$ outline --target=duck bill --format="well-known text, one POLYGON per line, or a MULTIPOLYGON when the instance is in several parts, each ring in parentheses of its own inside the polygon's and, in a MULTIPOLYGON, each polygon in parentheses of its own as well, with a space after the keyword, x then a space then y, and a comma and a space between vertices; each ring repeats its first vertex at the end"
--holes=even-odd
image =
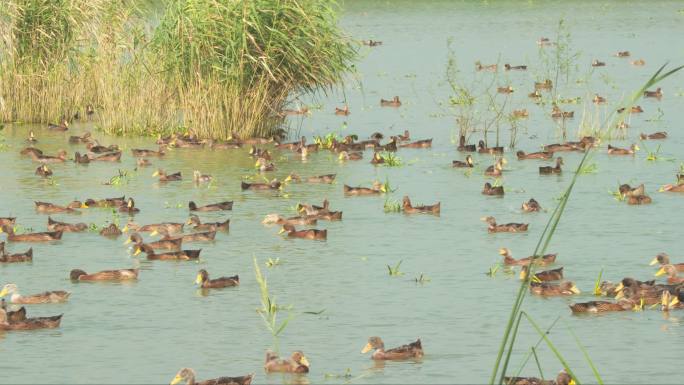
POLYGON ((300 363, 308 368, 309 366, 310 368, 310 364, 308 360, 305 356, 302 356, 300 360, 300 363))
POLYGON ((364 354, 368 352, 372 349, 372 345, 369 343, 367 343, 362 350, 361 353, 364 354))
POLYGON ((615 288, 616 293, 617 292, 621 292, 624 288, 624 286, 622 282, 615 288))
POLYGON ((666 270, 664 268, 660 268, 655 274, 656 277, 661 276, 666 274, 666 270))
POLYGON ((175 385, 179 383, 184 379, 178 375, 174 377, 174 378, 170 383, 170 385, 175 385))
POLYGON ((279 235, 284 233, 287 231, 283 228, 281 228, 281 229, 278 233, 279 235))
POLYGON ((622 291, 618 291, 615 297, 616 300, 620 300, 620 299, 624 298, 624 292, 622 291))
POLYGON ((657 265, 655 264, 659 263, 658 258, 656 257, 649 263, 650 266, 657 265))
POLYGON ((201 285, 202 281, 202 277, 199 273, 196 277, 195 283, 198 285, 201 285))
POLYGON ((89 208, 89 206, 87 204, 83 203, 80 207, 80 208, 85 209, 89 208))
POLYGON ((1 292, 0 290, 0 298, 1 298, 7 295, 8 294, 8 290, 5 288, 3 288, 1 292))
POLYGON ((141 248, 136 248, 133 255, 136 256, 137 256, 142 252, 141 248))
POLYGON ((159 234, 160 233, 156 230, 153 230, 150 234, 150 236, 155 236, 159 234))
POLYGON ((132 242, 130 238, 128 238, 124 243, 124 245, 127 245, 131 243, 132 242))
POLYGON ((581 292, 574 284, 570 289, 571 292, 575 294, 580 294, 581 292))
POLYGON ((521 269, 519 276, 520 281, 521 280, 525 280, 527 278, 527 274, 525 270, 526 269, 521 269))
POLYGON ((129 229, 128 225, 126 225, 120 230, 124 233, 128 232, 129 230, 129 229))
POLYGON ((192 220, 189 219, 185 224, 187 225, 191 225, 192 224, 192 220))
POLYGON ((160 172, 156 171, 152 174, 152 177, 155 177, 159 175, 159 173, 160 172))

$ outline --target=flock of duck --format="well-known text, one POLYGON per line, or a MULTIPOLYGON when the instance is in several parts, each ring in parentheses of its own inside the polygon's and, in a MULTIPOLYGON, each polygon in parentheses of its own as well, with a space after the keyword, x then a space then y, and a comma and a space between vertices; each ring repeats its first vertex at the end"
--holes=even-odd
MULTIPOLYGON (((101 229, 100 234, 107 237, 117 237, 127 233, 126 244, 132 244, 135 256, 144 253, 148 260, 198 260, 201 249, 184 249, 188 243, 214 242, 217 232, 229 232, 230 220, 212 223, 202 222, 199 213, 231 211, 234 202, 228 201, 199 205, 192 201, 188 203, 189 217, 186 223, 168 222, 140 225, 131 220, 140 210, 130 196, 69 202, 65 205, 35 201, 36 212, 46 214, 71 213, 94 208, 114 209, 132 218, 122 229, 114 223, 101 229), (160 235, 159 240, 146 240, 141 234, 160 235)), ((158 138, 159 149, 131 149, 138 167, 152 166, 151 159, 164 160, 166 147, 185 148, 208 148, 222 150, 249 148, 248 155, 256 160, 255 167, 262 172, 274 171, 277 167, 268 147, 291 151, 304 159, 312 152, 328 150, 335 153, 340 161, 363 161, 367 148, 373 151, 369 164, 378 165, 391 161, 392 153, 404 148, 431 148, 433 139, 413 140, 407 131, 387 138, 381 133, 375 133, 365 140, 359 140, 357 135, 310 144, 304 137, 294 142, 282 143, 283 135, 274 138, 232 139, 222 142, 202 140, 192 133, 158 138)), ((684 307, 679 302, 684 279, 676 274, 684 270, 684 263, 673 264, 666 253, 659 253, 651 263, 661 265, 656 276, 667 275, 667 284, 625 278, 617 284, 603 281, 597 294, 613 297, 614 301, 602 300, 569 305, 573 313, 586 313, 622 311, 658 304, 666 311, 684 307)), ((70 292, 52 291, 28 295, 21 295, 16 284, 8 283, 1 289, 0 330, 27 330, 60 327, 62 315, 29 318, 24 306, 12 311, 3 298, 9 296, 9 304, 28 305, 64 302, 70 300, 70 292)), ((80 164, 94 162, 120 162, 123 151, 116 145, 102 146, 89 133, 69 137, 69 144, 84 145, 84 153, 77 152, 68 160, 66 151, 61 150, 55 155, 49 155, 38 149, 39 139, 30 131, 27 140, 30 144, 20 152, 39 164, 35 172, 40 178, 53 176, 50 164, 71 161, 80 164)), ((325 241, 328 235, 327 229, 310 228, 298 230, 296 226, 313 226, 319 221, 337 221, 342 219, 342 212, 332 210, 328 201, 324 200, 321 206, 301 203, 296 207, 300 215, 288 217, 275 213, 266 215, 262 223, 279 225, 286 237, 325 241)), ((507 172, 504 147, 488 147, 484 139, 470 145, 465 135, 461 135, 456 149, 465 155, 462 160, 454 160, 450 165, 455 168, 474 168, 473 153, 495 156, 493 164, 485 169, 484 176, 496 181, 484 183, 482 195, 504 196, 505 190, 499 179, 507 172)), ((11 244, 22 242, 48 242, 62 239, 63 233, 88 231, 89 226, 84 223, 69 223, 57 221, 48 216, 46 232, 16 234, 17 219, 10 217, 0 218, 0 231, 6 234, 6 241, 11 244)), ((570 296, 580 292, 572 281, 564 280, 563 266, 534 273, 530 287, 531 293, 542 296, 570 296)), ((361 353, 373 351, 371 358, 377 360, 420 359, 423 355, 421 340, 387 350, 379 337, 370 337, 361 353)), ((601 144, 597 138, 587 136, 578 141, 547 145, 539 152, 516 151, 517 161, 536 160, 552 160, 559 152, 584 151, 601 144)), ((308 373, 311 364, 301 350, 284 359, 269 351, 264 364, 265 372, 308 373)), ((241 190, 279 190, 289 183, 333 183, 336 174, 304 177, 291 173, 281 181, 276 179, 263 183, 241 182, 241 190)), ((73 269, 69 274, 70 281, 126 281, 139 279, 139 269, 117 269, 89 273, 80 269, 73 269)), ((521 266, 520 278, 525 279, 529 274, 531 264, 542 266, 556 264, 557 254, 552 254, 515 259, 508 248, 500 248, 505 266, 521 266)), ((218 289, 237 286, 241 283, 238 275, 212 278, 206 269, 197 272, 195 283, 203 289, 218 289)), ((651 202, 643 186, 621 185, 620 194, 631 204, 647 204, 651 202)), ((529 225, 524 223, 498 223, 494 217, 488 216, 481 219, 486 222, 488 232, 527 232, 529 225)), ((342 193, 347 196, 378 195, 388 192, 383 184, 376 182, 369 186, 342 186, 342 193)), ((441 204, 415 205, 405 195, 400 209, 406 214, 423 214, 440 215, 441 204)), ((32 248, 24 252, 6 252, 4 242, 0 242, 0 263, 28 262, 34 258, 32 248)), ((200 384, 250 384, 254 374, 240 377, 223 377, 206 381, 200 384)), ((183 180, 183 174, 158 168, 154 174, 162 184, 183 180)), ((183 367, 170 383, 196 384, 195 371, 183 367)), ((554 86, 550 80, 535 83, 530 98, 538 99, 554 86)), ((539 174, 562 174, 563 158, 555 157, 555 166, 539 166, 539 174)), ((610 155, 631 156, 639 149, 637 145, 620 149, 608 144, 607 151, 610 155)), ((529 213, 538 212, 543 209, 535 198, 522 203, 521 211, 529 213)), ((664 186, 663 191, 684 192, 684 175, 678 175, 678 184, 664 186)), ((572 119, 573 113, 554 106, 551 116, 558 119, 572 119)), ((192 179, 194 183, 211 183, 212 177, 195 170, 192 179)), ((381 107, 396 108, 403 104, 396 95, 393 99, 379 101, 381 107)), ((667 138, 667 132, 640 135, 640 140, 661 140, 667 138)), ((60 123, 48 125, 48 130, 67 131, 70 123, 64 118, 60 123)), ((484 65, 478 61, 475 69, 479 71, 498 71, 497 65, 484 65)), ((524 71, 528 67, 505 64, 505 71, 524 71)), ((661 99, 663 92, 659 89, 647 92, 644 96, 661 99)), ((562 371, 555 383, 568 383, 572 380, 562 371)), ((348 106, 335 109, 335 115, 350 115, 348 106)), ((308 113, 307 108, 282 112, 290 115, 308 113)), ((531 378, 510 378, 508 382, 523 384, 531 378)), ((530 116, 526 110, 514 111, 515 116, 530 116)), ((501 87, 498 92, 509 93, 514 91, 511 87, 501 87)), ((605 98, 596 95, 594 103, 605 103, 605 98)), ((377 46, 382 42, 370 41, 366 45, 377 46)), ((637 106, 630 113, 638 113, 644 110, 637 106)), ((602 63, 596 60, 591 65, 599 67, 602 63)), ((627 57, 629 53, 621 52, 618 57, 627 57)), ((552 44, 542 39, 539 44, 552 44)))

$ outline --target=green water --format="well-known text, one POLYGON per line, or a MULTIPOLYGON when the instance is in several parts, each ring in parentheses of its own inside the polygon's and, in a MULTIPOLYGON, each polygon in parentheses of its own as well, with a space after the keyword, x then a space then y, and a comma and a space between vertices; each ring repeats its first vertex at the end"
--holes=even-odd
MULTIPOLYGON (((71 154, 83 146, 67 144, 67 137, 93 128, 77 124, 65 134, 24 125, 7 125, 3 132, 8 149, 0 153, 0 215, 17 216, 19 225, 43 231, 48 216, 34 212, 33 200, 65 204, 74 199, 132 196, 142 211, 134 218, 139 224, 187 220, 189 199, 202 204, 234 199, 234 211, 201 215, 204 222, 231 219, 230 234, 218 234, 215 243, 203 245, 201 262, 152 262, 130 256, 122 237, 111 241, 94 233, 68 234, 54 244, 34 245, 34 263, 0 265, 0 283, 15 282, 24 294, 63 289, 73 293, 68 304, 29 306, 30 317, 64 313, 61 329, 0 334, 2 383, 166 383, 181 366, 195 368, 199 379, 256 372, 255 383, 339 383, 345 380, 324 375, 351 372, 355 383, 482 383, 487 382, 519 281, 500 273, 494 279, 483 274, 499 260, 498 247, 509 247, 517 258, 530 255, 551 212, 523 215, 518 207, 531 196, 550 209, 573 175, 539 177, 539 161, 518 162, 510 151, 503 183, 509 190, 503 199, 482 196, 483 169, 494 162, 491 156, 473 155, 478 165, 470 176, 450 167, 452 159, 462 159, 451 140, 456 124, 440 105, 450 96, 444 82, 447 38, 451 37, 464 79, 473 79, 473 62, 527 64, 530 71, 499 74, 516 89, 512 103, 531 112, 518 137, 518 148, 530 151, 559 140, 552 120, 526 98, 539 71, 537 38, 554 37, 558 19, 564 16, 572 34, 572 49, 580 52, 578 72, 586 73, 594 57, 608 64, 594 72, 587 83, 569 87, 567 97, 591 98, 596 91, 613 102, 642 85, 662 62, 684 63, 684 53, 675 36, 682 35, 682 2, 583 2, 542 4, 534 2, 432 2, 346 1, 341 22, 353 38, 383 40, 383 46, 363 49, 356 82, 331 95, 304 102, 323 106, 306 119, 292 118, 292 130, 307 136, 357 133, 362 139, 376 131, 390 135, 409 129, 413 138, 434 138, 433 149, 400 150, 403 168, 371 167, 366 160, 341 164, 328 152, 316 153, 303 162, 288 152, 276 152, 277 171, 268 176, 282 177, 293 171, 305 176, 337 173, 335 185, 291 184, 282 194, 240 191, 240 179, 255 172, 246 151, 175 150, 152 167, 136 171, 130 148, 155 147, 151 139, 123 139, 96 134, 103 144, 117 143, 125 149, 121 164, 54 165, 56 186, 32 175, 37 165, 18 154, 31 127, 37 132, 38 147, 51 154, 64 147, 71 154), (311 363, 311 373, 302 378, 263 374, 263 353, 273 342, 255 309, 259 306, 259 289, 254 278, 252 258, 257 257, 280 304, 292 304, 294 317, 279 340, 281 353, 302 349, 311 363), (267 213, 290 215, 296 202, 320 203, 326 197, 345 220, 317 225, 328 230, 327 242, 282 239, 276 229, 259 224, 267 213), (441 217, 383 213, 384 197, 344 198, 342 184, 363 185, 387 178, 397 190, 388 197, 399 200, 404 194, 423 204, 442 201, 441 217), (389 347, 421 338, 426 354, 422 361, 375 364, 360 351, 370 335, 381 336, 389 347), (72 284, 67 277, 72 268, 89 271, 140 266, 140 281, 130 284, 72 284), (202 295, 192 283, 201 267, 214 276, 240 274, 241 286, 202 295), (530 222, 529 234, 488 234, 479 217, 492 214, 502 222, 530 222), (184 182, 161 185, 151 175, 155 166, 184 173, 184 182), (211 187, 194 187, 189 176, 196 168, 217 178, 211 187), (128 185, 102 186, 120 168, 133 173, 128 185), (399 95, 405 103, 400 109, 380 108, 378 99, 399 95), (389 277, 386 265, 401 261, 403 276, 389 277), (348 117, 335 116, 332 112, 346 100, 352 112, 348 117), (617 50, 631 50, 631 59, 610 57, 617 50), (267 258, 281 258, 279 267, 265 268, 267 258), (422 285, 413 282, 422 272, 431 280, 422 285), (630 66, 630 60, 645 59, 645 67, 630 66)), ((558 253, 558 264, 584 293, 572 299, 527 297, 524 308, 544 327, 561 317, 550 336, 583 382, 594 380, 568 328, 579 336, 607 383, 677 383, 683 331, 677 311, 666 317, 656 310, 587 317, 573 317, 566 304, 590 300, 594 281, 601 268, 605 279, 616 281, 626 276, 649 280, 655 270, 647 265, 656 252, 667 251, 680 263, 682 195, 656 193, 658 186, 672 182, 679 165, 684 137, 679 129, 682 116, 681 75, 665 81, 663 100, 641 100, 646 113, 633 116, 627 140, 610 142, 626 148, 642 132, 669 131, 659 154, 678 161, 646 162, 644 151, 633 157, 608 157, 603 147, 592 160, 599 172, 580 177, 549 251, 558 253), (636 208, 616 201, 609 193, 618 182, 645 183, 654 204, 636 208)), ((80 215, 53 215, 57 220, 103 224, 114 219, 107 210, 87 209, 80 215)), ((538 336, 523 322, 511 364, 514 371, 538 336)), ((539 348, 539 357, 546 377, 554 377, 561 366, 546 347, 539 348)), ((575 110, 576 118, 569 122, 570 139, 574 139, 584 104, 563 106, 575 110)), ((573 170, 582 154, 563 154, 567 170, 573 170)), ((28 245, 8 244, 8 251, 24 251, 28 245)), ((538 375, 532 361, 522 374, 538 375)), ((509 132, 503 128, 500 142, 508 144, 509 132)))

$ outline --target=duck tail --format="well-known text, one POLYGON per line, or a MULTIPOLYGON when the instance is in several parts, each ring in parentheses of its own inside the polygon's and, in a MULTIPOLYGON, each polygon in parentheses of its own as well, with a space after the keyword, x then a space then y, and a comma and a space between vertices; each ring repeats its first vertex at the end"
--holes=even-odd
POLYGON ((267 363, 274 360, 278 359, 278 355, 275 353, 269 350, 266 351, 265 362, 267 363))
POLYGON ((197 208, 196 203, 194 201, 190 201, 188 205, 189 206, 189 210, 191 211, 195 211, 197 208))

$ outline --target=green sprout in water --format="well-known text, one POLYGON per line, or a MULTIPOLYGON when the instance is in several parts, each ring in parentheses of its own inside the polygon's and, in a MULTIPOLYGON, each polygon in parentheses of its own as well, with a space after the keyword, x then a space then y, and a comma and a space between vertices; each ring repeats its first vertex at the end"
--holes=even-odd
POLYGON ((402 205, 400 201, 394 200, 390 200, 389 198, 385 200, 384 207, 384 212, 387 213, 396 213, 401 212, 402 205))
POLYGON ((587 163, 589 164, 585 164, 579 169, 579 174, 594 174, 598 172, 598 165, 595 163, 587 163))
POLYGON ((333 132, 334 133, 329 133, 323 137, 317 136, 314 137, 314 143, 318 145, 319 145, 320 148, 324 149, 328 149, 332 148, 334 142, 338 140, 338 142, 342 140, 337 134, 333 132))
POLYGON ((261 317, 265 325, 273 337, 274 345, 274 349, 278 351, 278 337, 284 330, 292 318, 292 314, 288 310, 292 307, 281 307, 277 305, 275 298, 270 294, 266 277, 263 276, 259 267, 256 257, 254 257, 253 260, 256 280, 260 289, 261 308, 256 311, 261 317), (284 320, 278 323, 278 312, 284 309, 288 311, 288 317, 284 320))
POLYGON ((265 265, 269 268, 275 267, 280 265, 281 263, 280 258, 274 258, 276 259, 269 258, 268 259, 265 263, 265 265))
POLYGON ((393 152, 385 152, 380 155, 384 160, 384 161, 383 165, 389 167, 399 167, 403 165, 403 163, 400 157, 396 156, 393 152))
POLYGON ((389 275, 392 276, 401 276, 405 274, 399 270, 400 266, 403 261, 404 260, 400 260, 394 267, 387 265, 387 267, 389 271, 389 275))
POLYGON ((593 293, 596 296, 602 296, 603 294, 602 290, 601 289, 601 281, 602 277, 603 269, 601 269, 595 282, 593 293))
POLYGON ((431 279, 422 273, 421 273, 419 277, 414 278, 415 282, 419 284, 423 284, 427 283, 431 281, 431 279))

